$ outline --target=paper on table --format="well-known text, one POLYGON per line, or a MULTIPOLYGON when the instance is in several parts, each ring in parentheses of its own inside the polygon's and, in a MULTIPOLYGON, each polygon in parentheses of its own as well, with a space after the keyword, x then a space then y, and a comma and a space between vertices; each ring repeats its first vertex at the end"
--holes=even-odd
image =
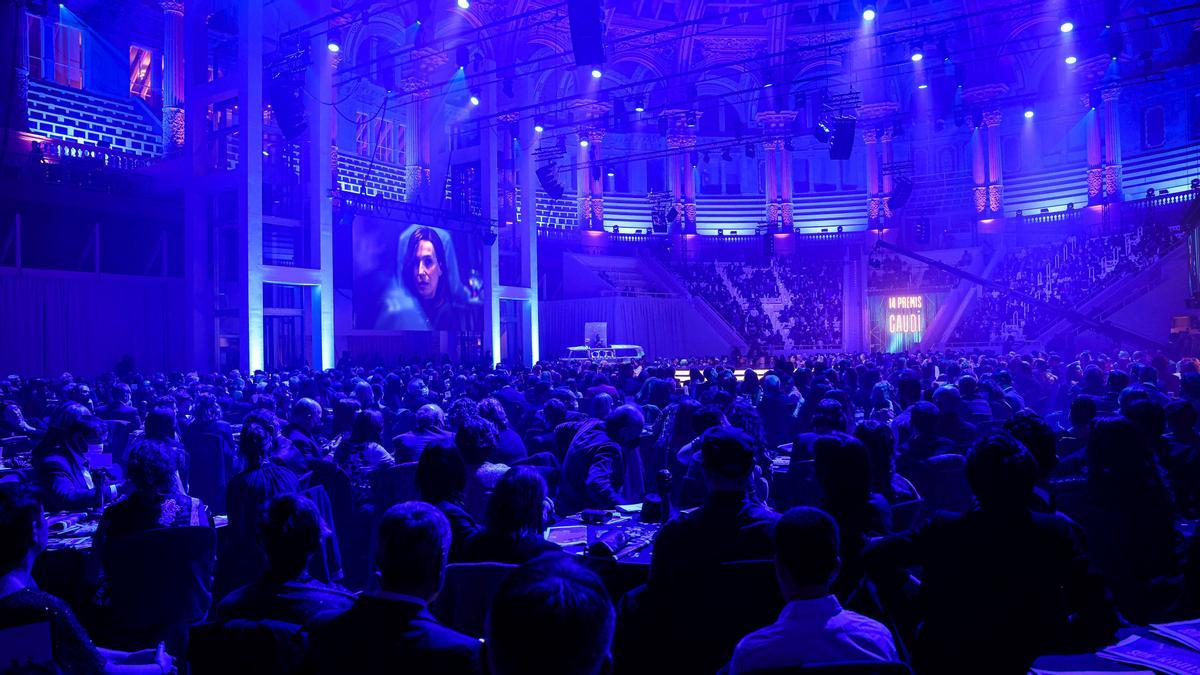
POLYGON ((1171 675, 1200 675, 1200 655, 1188 649, 1163 642, 1133 635, 1112 646, 1104 648, 1096 654, 1100 657, 1115 661, 1153 668, 1154 670, 1171 675))
POLYGON ((643 507, 643 503, 635 503, 631 504, 619 504, 615 506, 616 510, 622 513, 640 513, 643 507))
POLYGON ((1151 627, 1155 633, 1165 636, 1194 650, 1200 651, 1200 620, 1192 620, 1161 624, 1152 624, 1151 627))
MULTIPOLYGON (((1073 670, 1059 670, 1032 668, 1029 675, 1112 675, 1114 671, 1073 670)), ((1154 675, 1153 671, 1149 670, 1136 670, 1132 671, 1120 671, 1122 675, 1154 675)))
POLYGON ((546 539, 551 542, 563 547, 587 544, 587 526, 583 525, 567 525, 569 526, 553 527, 548 528, 546 539))

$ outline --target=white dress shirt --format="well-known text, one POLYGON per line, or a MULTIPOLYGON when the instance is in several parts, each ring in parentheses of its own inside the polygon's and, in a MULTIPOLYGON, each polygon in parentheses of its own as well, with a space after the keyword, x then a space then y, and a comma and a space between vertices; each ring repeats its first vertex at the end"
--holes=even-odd
POLYGON ((776 622, 744 637, 737 646, 730 664, 729 675, 735 675, 763 669, 848 662, 893 662, 899 659, 890 630, 877 621, 842 608, 834 595, 815 599, 790 601, 785 607, 776 622))

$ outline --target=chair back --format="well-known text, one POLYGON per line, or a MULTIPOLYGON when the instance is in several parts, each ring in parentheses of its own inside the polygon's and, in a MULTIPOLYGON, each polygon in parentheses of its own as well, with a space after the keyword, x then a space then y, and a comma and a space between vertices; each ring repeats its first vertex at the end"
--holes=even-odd
POLYGON ((716 564, 703 574, 704 593, 693 593, 681 588, 655 600, 658 607, 660 625, 670 652, 679 655, 681 672, 714 672, 730 659, 737 644, 746 634, 770 624, 777 619, 784 602, 776 581, 774 565, 772 561, 739 561, 716 564))
POLYGON ((895 504, 891 506, 892 516, 892 529, 895 533, 909 530, 918 522, 918 518, 921 516, 924 500, 920 498, 895 504))
POLYGON ((315 578, 326 583, 342 580, 342 562, 340 546, 331 502, 323 486, 316 485, 301 491, 301 494, 313 502, 321 516, 324 525, 321 540, 321 547, 309 562, 309 573, 315 578))
POLYGON ((747 671, 745 675, 913 675, 908 665, 900 662, 841 662, 816 665, 758 669, 747 671))
POLYGON ((370 474, 369 479, 371 488, 371 500, 375 507, 377 513, 381 514, 393 505, 408 501, 419 500, 419 495, 415 481, 417 462, 407 462, 377 469, 370 474))
POLYGON ((306 636, 299 625, 269 620, 258 621, 232 620, 224 623, 206 623, 194 625, 189 634, 188 659, 191 675, 257 675, 263 673, 283 674, 300 673, 307 645, 306 636))
POLYGON ((59 672, 54 663, 53 642, 49 622, 44 621, 0 629, 0 674, 17 673, 52 673, 59 672))
POLYGON ((432 611, 444 624, 457 631, 475 637, 482 637, 487 613, 493 597, 504 580, 516 566, 502 563, 485 562, 481 563, 459 563, 447 565, 445 569, 445 581, 442 590, 433 604, 432 611))
POLYGON ((910 477, 925 500, 924 512, 949 511, 959 513, 969 510, 973 505, 974 497, 966 478, 966 462, 963 456, 955 454, 942 454, 928 458, 910 477))
POLYGON ((1052 498, 1055 510, 1067 516, 1079 524, 1083 524, 1087 521, 1090 508, 1087 497, 1087 478, 1071 478, 1053 481, 1048 485, 1048 491, 1052 498))
POLYGON ((226 459, 224 455, 222 438, 216 434, 204 433, 193 438, 186 448, 189 455, 189 492, 193 497, 197 497, 217 513, 226 513, 226 489, 229 476, 226 473, 226 459))
POLYGON ((113 462, 123 467, 127 459, 128 454, 130 437, 134 427, 130 422, 122 420, 104 420, 108 430, 108 443, 106 449, 112 456, 113 462))
POLYGON ((216 541, 215 530, 208 527, 174 527, 134 533, 107 542, 103 551, 103 563, 110 602, 107 629, 120 644, 113 643, 116 648, 141 649, 164 640, 177 649, 185 641, 188 625, 204 619, 212 603, 212 588, 216 541))

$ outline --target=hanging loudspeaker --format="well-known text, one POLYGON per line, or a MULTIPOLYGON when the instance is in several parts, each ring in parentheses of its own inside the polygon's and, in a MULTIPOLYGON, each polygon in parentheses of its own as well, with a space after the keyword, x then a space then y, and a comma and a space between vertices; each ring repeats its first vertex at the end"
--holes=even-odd
POLYGON ((552 164, 548 164, 537 169, 536 175, 542 188, 553 200, 561 199, 565 191, 562 185, 559 183, 555 174, 555 169, 552 164))
POLYGON ((568 16, 575 61, 577 66, 597 65, 605 63, 603 43, 604 27, 604 10, 602 0, 567 0, 568 16))

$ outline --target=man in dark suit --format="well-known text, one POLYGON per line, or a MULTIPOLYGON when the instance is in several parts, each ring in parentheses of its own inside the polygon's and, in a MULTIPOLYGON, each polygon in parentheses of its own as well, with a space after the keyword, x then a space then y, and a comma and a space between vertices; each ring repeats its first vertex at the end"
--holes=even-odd
POLYGON ((488 671, 496 675, 520 675, 551 672, 596 675, 612 671, 612 658, 610 648, 615 626, 615 614, 609 594, 598 576, 571 556, 550 553, 533 559, 508 575, 493 598, 486 627, 488 671))
POLYGON ((292 447, 299 451, 306 459, 318 458, 322 455, 321 444, 315 435, 322 422, 322 407, 315 400, 308 398, 301 398, 294 403, 290 412, 289 423, 281 432, 291 443, 292 447))
POLYGON ((1093 651, 1111 637, 1117 617, 1105 599, 1102 583, 1088 573, 1088 562, 1074 524, 1060 514, 1031 512, 1029 505, 1037 475, 1037 461, 1018 441, 1005 434, 994 434, 979 441, 967 457, 967 477, 979 505, 965 514, 940 513, 918 530, 893 536, 868 546, 863 559, 891 614, 916 632, 914 660, 921 672, 938 673, 962 672, 978 665, 980 654, 989 658, 988 672, 1026 672, 1037 655, 1061 651, 1065 653, 1093 651), (921 567, 920 604, 902 597, 913 567, 921 567), (911 608, 919 605, 925 612, 917 616, 911 608))
POLYGON ((136 408, 132 406, 132 395, 130 387, 126 383, 118 382, 112 386, 112 402, 102 409, 99 416, 103 419, 120 421, 128 423, 133 430, 141 427, 141 419, 136 408))
POLYGON ((685 514, 665 524, 655 539, 651 570, 651 585, 688 586, 708 565, 738 560, 770 560, 773 554, 770 531, 779 514, 751 499, 750 479, 755 463, 752 440, 742 431, 728 426, 709 429, 697 440, 707 493, 704 504, 691 513, 685 514))
POLYGON ((422 502, 407 502, 390 507, 379 524, 377 562, 380 591, 362 594, 350 609, 340 612, 320 615, 307 626, 310 638, 309 671, 316 673, 391 673, 400 667, 404 672, 472 675, 480 673, 480 642, 440 625, 427 608, 440 591, 444 577, 444 568, 451 542, 450 526, 444 515, 434 507, 422 502))
POLYGON ((396 462, 401 463, 418 461, 423 451, 431 444, 436 442, 441 443, 452 441, 453 435, 445 429, 444 413, 440 407, 434 404, 426 404, 417 409, 415 416, 415 424, 413 430, 396 436, 393 440, 393 452, 396 462))

